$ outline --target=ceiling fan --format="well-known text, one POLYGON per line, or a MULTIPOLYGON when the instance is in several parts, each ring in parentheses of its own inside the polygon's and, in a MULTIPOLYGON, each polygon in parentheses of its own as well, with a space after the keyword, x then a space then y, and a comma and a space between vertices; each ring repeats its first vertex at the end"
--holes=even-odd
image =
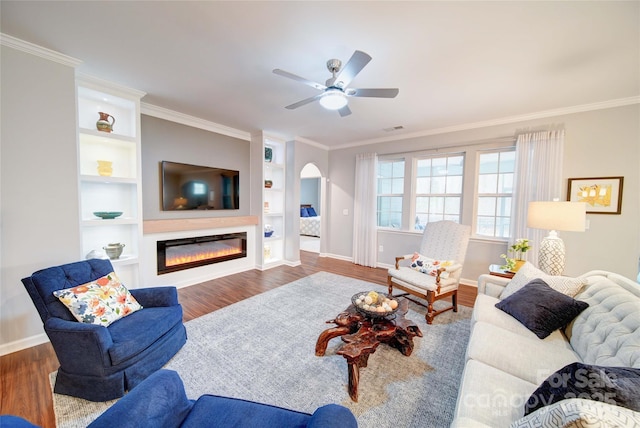
POLYGON ((372 57, 361 51, 356 50, 343 68, 342 63, 339 59, 330 59, 327 63, 327 69, 332 73, 332 77, 327 80, 324 85, 309 80, 280 69, 274 69, 272 73, 292 79, 305 84, 322 91, 320 94, 305 99, 285 107, 288 109, 294 109, 318 100, 324 108, 332 110, 338 110, 341 117, 351 114, 348 104, 348 97, 361 97, 394 98, 400 91, 396 88, 374 88, 364 89, 348 88, 348 86, 356 75, 371 61, 372 57))

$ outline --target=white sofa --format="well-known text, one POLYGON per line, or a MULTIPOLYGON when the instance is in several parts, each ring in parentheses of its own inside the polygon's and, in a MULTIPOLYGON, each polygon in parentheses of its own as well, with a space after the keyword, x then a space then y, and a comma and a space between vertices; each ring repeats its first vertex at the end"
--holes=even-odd
POLYGON ((525 403, 542 382, 556 371, 573 362, 604 366, 640 368, 640 284, 613 273, 602 271, 592 271, 580 276, 586 284, 574 298, 588 303, 589 307, 562 330, 557 330, 544 339, 540 339, 531 331, 510 315, 495 307, 510 280, 490 275, 481 275, 478 281, 478 294, 472 317, 471 334, 452 427, 478 427, 563 426, 559 421, 578 417, 580 405, 591 407, 588 411, 617 418, 620 410, 624 420, 633 422, 629 425, 619 422, 607 426, 640 426, 640 413, 621 407, 595 401, 578 399, 564 400, 560 416, 547 414, 558 410, 548 406, 523 419, 525 403), (574 416, 568 414, 567 405, 573 410, 574 416))

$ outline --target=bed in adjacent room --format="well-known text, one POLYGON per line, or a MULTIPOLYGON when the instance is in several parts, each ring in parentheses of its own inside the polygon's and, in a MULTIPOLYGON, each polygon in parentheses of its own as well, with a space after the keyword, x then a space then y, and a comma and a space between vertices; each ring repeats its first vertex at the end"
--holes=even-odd
POLYGON ((320 237, 320 217, 315 210, 312 205, 306 204, 301 204, 300 211, 300 235, 320 237))

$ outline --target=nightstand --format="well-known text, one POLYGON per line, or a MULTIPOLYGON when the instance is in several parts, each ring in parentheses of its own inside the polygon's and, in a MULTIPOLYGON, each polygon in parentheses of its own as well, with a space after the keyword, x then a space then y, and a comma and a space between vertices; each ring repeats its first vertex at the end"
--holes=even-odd
POLYGON ((491 264, 489 267, 489 271, 490 275, 511 279, 516 274, 514 273, 501 268, 501 265, 495 264, 491 264))

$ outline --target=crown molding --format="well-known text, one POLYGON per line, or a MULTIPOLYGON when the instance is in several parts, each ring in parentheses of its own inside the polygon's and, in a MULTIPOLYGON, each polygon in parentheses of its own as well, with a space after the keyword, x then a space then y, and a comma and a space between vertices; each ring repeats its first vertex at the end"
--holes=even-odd
POLYGON ((225 126, 199 118, 181 113, 161 107, 142 102, 141 105, 141 113, 147 115, 185 125, 213 132, 247 141, 251 141, 251 134, 248 132, 225 126))
POLYGON ((294 141, 303 143, 322 149, 328 151, 332 149, 328 146, 303 137, 296 137, 295 136, 294 141))
POLYGON ((3 33, 0 33, 0 44, 30 54, 74 68, 81 64, 83 62, 77 59, 43 47, 33 44, 3 33))
POLYGON ((640 96, 635 96, 618 99, 563 108, 549 110, 527 114, 508 117, 485 121, 456 125, 448 127, 438 128, 411 133, 360 141, 333 147, 329 150, 337 150, 360 146, 422 137, 476 129, 494 126, 559 116, 625 106, 636 104, 640 104, 640 96))
POLYGON ((116 83, 100 78, 83 73, 77 72, 76 75, 76 80, 84 86, 91 87, 98 90, 103 90, 107 89, 111 92, 119 95, 133 97, 139 99, 146 95, 146 92, 135 89, 116 83))

